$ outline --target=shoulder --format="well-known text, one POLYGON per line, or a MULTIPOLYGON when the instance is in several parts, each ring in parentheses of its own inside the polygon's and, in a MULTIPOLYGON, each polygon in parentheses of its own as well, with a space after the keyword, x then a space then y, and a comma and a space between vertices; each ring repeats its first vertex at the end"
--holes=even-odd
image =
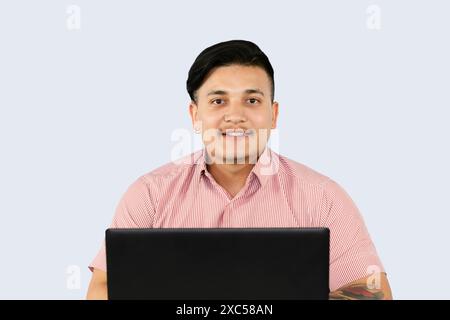
POLYGON ((279 161, 280 173, 283 177, 308 186, 321 188, 325 187, 331 180, 328 176, 315 170, 304 164, 291 159, 285 156, 273 152, 279 161))
POLYGON ((131 183, 122 198, 122 202, 129 203, 145 203, 149 206, 155 206, 158 202, 158 198, 162 195, 172 192, 177 189, 176 185, 185 181, 189 180, 197 165, 199 158, 202 154, 200 150, 189 155, 163 165, 140 176, 131 183))
POLYGON ((304 164, 293 160, 281 155, 277 155, 280 167, 280 173, 284 178, 285 180, 290 181, 290 185, 303 190, 306 189, 314 190, 314 192, 319 192, 322 196, 322 202, 326 202, 330 205, 337 202, 342 203, 354 204, 350 196, 340 184, 328 176, 320 172, 315 170, 304 164))
POLYGON ((178 180, 184 176, 188 175, 195 169, 200 160, 201 162, 202 150, 199 150, 188 155, 165 164, 153 170, 142 175, 138 178, 141 182, 148 185, 157 182, 161 182, 173 180, 173 179, 178 180))

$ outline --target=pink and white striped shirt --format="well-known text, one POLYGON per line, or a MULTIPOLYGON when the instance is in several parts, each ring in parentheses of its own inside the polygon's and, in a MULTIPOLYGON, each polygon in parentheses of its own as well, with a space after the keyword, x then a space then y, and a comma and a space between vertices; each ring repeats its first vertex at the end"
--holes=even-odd
MULTIPOLYGON (((336 182, 304 165, 279 155, 267 147, 249 174, 244 186, 233 199, 226 190, 219 185, 207 170, 205 158, 205 149, 196 152, 176 162, 167 164, 138 178, 128 189, 118 204, 111 226, 113 228, 180 228, 291 227, 328 227, 330 231, 330 290, 333 291, 355 280, 369 276, 375 270, 383 272, 384 270, 358 209, 350 197, 336 182)), ((106 271, 105 247, 104 243, 89 267, 106 271)))

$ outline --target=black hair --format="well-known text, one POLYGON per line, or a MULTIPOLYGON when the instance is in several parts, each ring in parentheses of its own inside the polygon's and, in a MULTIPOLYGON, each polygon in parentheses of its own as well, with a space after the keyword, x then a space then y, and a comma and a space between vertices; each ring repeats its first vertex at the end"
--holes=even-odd
POLYGON ((268 58, 262 50, 257 45, 252 42, 244 40, 230 40, 213 45, 203 50, 198 56, 189 70, 188 77, 186 84, 187 90, 192 101, 196 101, 196 92, 201 86, 206 78, 212 70, 218 67, 231 65, 235 64, 239 65, 260 67, 265 70, 271 82, 271 99, 274 100, 274 72, 271 64, 268 58))

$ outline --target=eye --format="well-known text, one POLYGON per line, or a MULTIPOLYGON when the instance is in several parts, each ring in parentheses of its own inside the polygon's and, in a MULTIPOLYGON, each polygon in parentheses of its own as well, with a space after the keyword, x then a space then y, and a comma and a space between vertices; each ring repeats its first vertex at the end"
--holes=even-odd
POLYGON ((248 98, 250 99, 246 100, 250 102, 250 104, 256 104, 260 102, 258 99, 254 98, 248 98))
POLYGON ((223 99, 215 99, 210 102, 214 105, 221 105, 225 102, 224 101, 223 99))

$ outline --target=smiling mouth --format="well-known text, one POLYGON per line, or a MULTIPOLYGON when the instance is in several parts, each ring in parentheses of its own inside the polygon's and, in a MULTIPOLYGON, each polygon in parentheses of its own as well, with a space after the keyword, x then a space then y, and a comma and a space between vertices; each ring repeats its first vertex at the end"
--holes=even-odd
POLYGON ((229 129, 224 132, 221 133, 222 136, 225 137, 239 138, 242 137, 248 137, 252 135, 253 135, 253 130, 249 130, 245 131, 241 129, 234 130, 230 129, 229 129))

